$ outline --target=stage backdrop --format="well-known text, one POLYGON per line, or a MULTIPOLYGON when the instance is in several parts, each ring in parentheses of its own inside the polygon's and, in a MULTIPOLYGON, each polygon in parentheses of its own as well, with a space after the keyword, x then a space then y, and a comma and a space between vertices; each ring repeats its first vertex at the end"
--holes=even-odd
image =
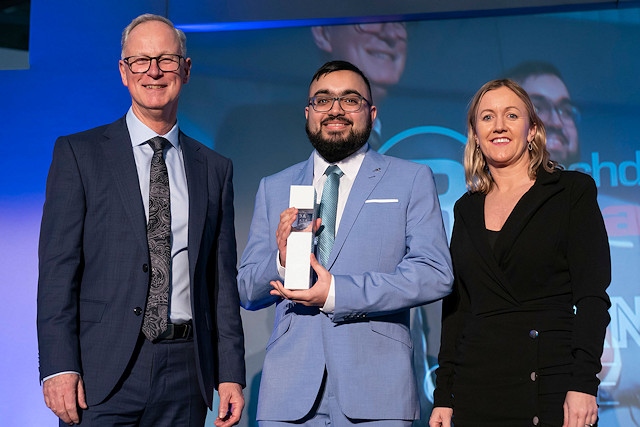
MULTIPOLYGON (((369 75, 374 86, 374 103, 379 106, 381 152, 429 164, 435 172, 447 231, 451 231, 453 203, 465 192, 462 159, 467 104, 475 91, 488 80, 511 75, 515 68, 541 68, 559 73, 555 87, 529 87, 536 95, 555 146, 577 145, 577 149, 564 156, 561 148, 551 154, 569 168, 592 174, 598 185, 599 199, 609 233, 613 266, 611 321, 605 353, 600 402, 602 426, 631 426, 640 421, 640 370, 635 360, 640 360, 640 146, 636 125, 640 116, 640 60, 637 47, 640 36, 640 16, 637 9, 616 11, 580 12, 407 22, 400 24, 345 26, 340 30, 316 27, 188 33, 194 67, 190 90, 184 95, 181 122, 199 130, 197 135, 234 160, 235 172, 237 234, 240 252, 245 246, 259 179, 307 158, 312 150, 304 132, 304 110, 309 80, 321 62, 331 58, 353 60, 369 75), (324 36, 332 31, 334 35, 328 48, 324 36)), ((419 385, 423 393, 423 420, 428 419, 439 340, 438 304, 414 310, 412 322, 419 385)), ((251 424, 254 416, 264 348, 272 326, 272 310, 244 313, 250 388, 247 393, 251 424)))
MULTIPOLYGON (((509 74, 514 67, 530 61, 543 62, 558 69, 570 96, 562 100, 541 99, 540 107, 556 130, 558 143, 577 142, 579 149, 565 161, 567 167, 591 174, 598 184, 601 206, 609 232, 613 265, 611 322, 605 351, 600 402, 602 426, 640 426, 640 253, 640 141, 636 130, 640 111, 640 61, 637 45, 640 38, 640 9, 416 21, 396 25, 343 27, 343 36, 324 40, 334 30, 287 24, 289 28, 238 31, 196 32, 178 11, 180 6, 164 0, 83 2, 31 0, 30 70, 1 71, 0 90, 3 95, 0 153, 0 257, 3 297, 0 303, 0 339, 4 345, 0 357, 0 425, 56 426, 55 418, 44 405, 38 381, 35 327, 36 248, 46 175, 55 137, 116 120, 125 113, 130 101, 117 72, 120 30, 137 14, 151 12, 169 16, 188 30, 189 55, 194 63, 192 79, 184 91, 179 119, 182 130, 234 159, 237 218, 236 222, 239 252, 245 247, 258 179, 308 157, 312 149, 303 130, 308 81, 317 67, 328 58, 360 54, 361 65, 374 81, 380 121, 375 125, 381 136, 379 151, 429 164, 435 172, 447 231, 451 232, 453 203, 465 191, 461 163, 466 108, 470 97, 487 80, 509 74), (386 47, 373 39, 382 33, 386 47), (348 47, 349 31, 356 43, 348 47)), ((438 304, 414 310, 412 320, 418 385, 422 391, 423 419, 428 418, 439 339, 438 304)), ((248 371, 247 408, 240 426, 254 425, 260 370, 273 319, 271 309, 244 313, 248 371)), ((550 89, 537 88, 544 95, 554 95, 550 89)))

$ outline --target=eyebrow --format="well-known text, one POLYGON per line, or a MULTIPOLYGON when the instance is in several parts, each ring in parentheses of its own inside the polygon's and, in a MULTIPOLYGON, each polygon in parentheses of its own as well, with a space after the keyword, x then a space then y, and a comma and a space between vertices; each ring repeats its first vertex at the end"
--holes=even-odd
MULTIPOLYGON (((487 112, 495 113, 495 110, 491 108, 485 108, 487 109, 479 110, 478 113, 479 114, 487 112)), ((513 109, 518 110, 516 111, 521 112, 521 110, 519 107, 515 106, 509 106, 504 109, 504 110, 508 110, 513 109)))
POLYGON ((313 96, 316 96, 322 94, 334 96, 343 96, 347 95, 354 94, 364 97, 364 96, 360 94, 357 90, 351 89, 347 89, 338 94, 333 93, 327 89, 321 89, 317 91, 316 91, 313 96))

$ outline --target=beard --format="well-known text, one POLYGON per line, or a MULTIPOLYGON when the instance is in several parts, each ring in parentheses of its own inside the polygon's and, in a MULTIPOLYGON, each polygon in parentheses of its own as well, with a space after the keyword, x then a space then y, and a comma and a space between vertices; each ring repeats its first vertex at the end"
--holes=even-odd
MULTIPOLYGON (((322 137, 322 128, 315 132, 311 132, 307 121, 306 128, 306 132, 312 145, 323 158, 329 163, 335 163, 344 159, 357 151, 368 141, 372 127, 372 122, 369 115, 366 125, 362 131, 354 131, 353 127, 348 134, 343 138, 337 135, 332 135, 328 138, 322 137)), ((346 123, 354 124, 345 117, 328 116, 322 123, 329 120, 340 120, 346 123)))

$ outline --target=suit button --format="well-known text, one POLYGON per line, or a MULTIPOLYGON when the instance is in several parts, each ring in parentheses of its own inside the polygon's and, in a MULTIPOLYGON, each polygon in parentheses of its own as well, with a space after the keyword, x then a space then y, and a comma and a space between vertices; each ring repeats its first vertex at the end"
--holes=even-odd
POLYGON ((533 339, 537 338, 539 336, 539 332, 537 330, 533 329, 534 330, 529 331, 529 337, 533 339))
POLYGON ((135 307, 133 311, 136 316, 140 316, 142 313, 142 308, 138 307, 135 307))
POLYGON ((143 264, 142 268, 143 272, 146 272, 144 273, 148 272, 149 269, 148 264, 144 263, 146 264, 143 264))
POLYGON ((534 416, 532 420, 534 426, 537 426, 539 423, 539 418, 536 416, 534 416))
POLYGON ((538 376, 536 372, 534 371, 535 372, 531 372, 530 377, 531 381, 535 382, 536 381, 538 376))

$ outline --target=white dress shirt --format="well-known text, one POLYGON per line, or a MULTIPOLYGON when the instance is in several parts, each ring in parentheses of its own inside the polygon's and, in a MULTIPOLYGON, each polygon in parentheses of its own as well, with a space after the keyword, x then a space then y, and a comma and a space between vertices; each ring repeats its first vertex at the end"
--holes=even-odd
MULTIPOLYGON (((343 175, 340 179, 336 218, 336 223, 335 232, 338 233, 340 221, 353 184, 364 159, 365 154, 369 147, 367 143, 355 153, 345 159, 335 163, 329 163, 319 155, 317 151, 313 152, 314 171, 313 178, 313 184, 316 194, 316 205, 321 200, 323 187, 327 177, 325 173, 328 166, 335 164, 341 169, 343 175)), ((331 284, 327 298, 324 305, 321 310, 326 313, 332 313, 335 308, 335 281, 332 274, 331 279, 331 284)), ((279 256, 277 256, 278 271, 283 279, 285 275, 285 268, 280 265, 279 256)))

